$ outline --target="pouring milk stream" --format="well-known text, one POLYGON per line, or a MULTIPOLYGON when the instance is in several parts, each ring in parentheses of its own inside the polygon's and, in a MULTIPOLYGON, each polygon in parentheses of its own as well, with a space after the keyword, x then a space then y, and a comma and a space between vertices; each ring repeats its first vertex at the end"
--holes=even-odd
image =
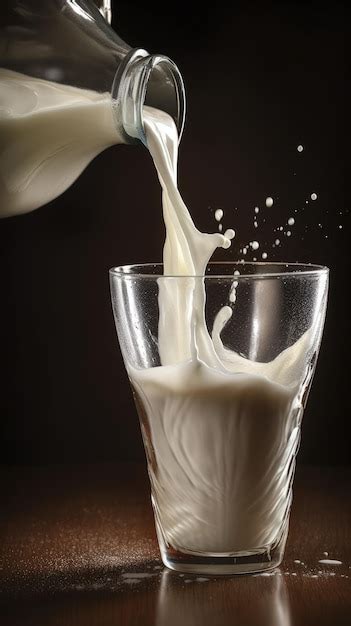
POLYGON ((222 329, 232 314, 232 308, 226 305, 218 312, 211 337, 205 319, 205 287, 201 278, 213 253, 218 246, 225 248, 230 246, 233 231, 212 234, 202 233, 196 228, 177 188, 177 166, 178 134, 172 118, 160 111, 144 108, 144 121, 148 145, 163 189, 163 212, 166 229, 166 239, 163 252, 164 272, 166 276, 189 276, 188 280, 170 281, 159 279, 159 347, 161 366, 143 370, 127 367, 137 399, 141 421, 148 424, 142 431, 150 433, 144 445, 153 450, 157 471, 149 470, 157 506, 156 514, 166 542, 175 548, 190 553, 225 553, 229 551, 253 550, 271 545, 279 539, 290 507, 289 489, 294 469, 293 461, 299 442, 303 392, 309 382, 309 369, 305 357, 311 338, 308 332, 268 364, 251 361, 225 348, 220 337, 222 329))

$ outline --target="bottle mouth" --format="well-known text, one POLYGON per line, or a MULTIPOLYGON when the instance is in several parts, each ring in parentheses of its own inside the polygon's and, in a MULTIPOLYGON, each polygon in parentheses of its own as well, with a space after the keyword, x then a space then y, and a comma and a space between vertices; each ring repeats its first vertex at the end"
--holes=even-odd
POLYGON ((140 141, 147 145, 143 121, 143 109, 145 105, 164 111, 170 115, 176 124, 180 142, 185 122, 185 91, 182 77, 175 63, 167 57, 162 55, 149 55, 145 50, 137 49, 131 51, 126 57, 115 78, 112 92, 113 104, 118 116, 122 121, 123 130, 127 136, 127 142, 132 143, 140 141))

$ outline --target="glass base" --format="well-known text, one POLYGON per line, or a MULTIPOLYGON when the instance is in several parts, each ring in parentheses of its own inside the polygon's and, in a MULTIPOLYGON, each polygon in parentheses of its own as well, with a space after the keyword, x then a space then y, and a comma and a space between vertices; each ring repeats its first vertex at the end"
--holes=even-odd
POLYGON ((256 551, 218 554, 190 553, 181 551, 170 546, 166 546, 163 541, 159 541, 161 554, 164 565, 170 569, 178 572, 208 575, 229 575, 250 574, 264 572, 272 570, 280 565, 283 558, 288 529, 288 522, 279 540, 271 548, 263 548, 256 551))

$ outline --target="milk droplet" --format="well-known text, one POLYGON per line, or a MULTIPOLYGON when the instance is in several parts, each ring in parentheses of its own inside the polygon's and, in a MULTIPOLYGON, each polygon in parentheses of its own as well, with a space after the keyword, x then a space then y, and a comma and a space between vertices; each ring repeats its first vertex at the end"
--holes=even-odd
POLYGON ((286 234, 289 238, 291 235, 291 231, 287 231, 286 234))
POLYGON ((328 559, 322 559, 318 561, 318 562, 325 565, 338 565, 336 566, 342 565, 342 562, 340 560, 328 559))
POLYGON ((263 252, 262 255, 262 259, 267 259, 267 255, 268 256, 266 252, 263 252))
POLYGON ((221 233, 223 229, 223 225, 220 223, 218 226, 219 233, 220 231, 221 233))
POLYGON ((312 193, 311 195, 311 199, 314 200, 318 199, 317 198, 317 194, 316 193, 312 193))
POLYGON ((258 225, 257 221, 254 221, 254 227, 257 228, 258 226, 258 225))
POLYGON ((327 557, 328 555, 329 557, 329 554, 326 550, 325 552, 324 550, 323 555, 327 557))
POLYGON ((275 245, 279 246, 278 245, 280 244, 280 240, 278 239, 275 240, 275 245))
POLYGON ((235 270, 234 272, 234 276, 239 276, 240 275, 240 271, 239 270, 235 270))
POLYGON ((259 207, 255 207, 255 209, 254 209, 256 214, 260 213, 259 212, 259 207))
POLYGON ((301 145, 298 145, 297 150, 297 151, 301 153, 304 149, 305 148, 301 145))
POLYGON ((219 222, 223 217, 223 210, 221 209, 217 209, 215 212, 215 219, 219 222))
POLYGON ((292 217, 289 218, 287 223, 291 226, 295 224, 295 219, 292 217))
POLYGON ((234 280, 232 286, 231 285, 231 290, 229 295, 229 299, 231 302, 235 302, 236 298, 236 291, 238 284, 239 284, 237 280, 234 280))
POLYGON ((257 258, 255 257, 253 257, 253 261, 256 262, 257 260, 257 258))
POLYGON ((251 241, 251 246, 253 250, 257 250, 259 247, 259 243, 257 241, 253 241, 252 243, 251 241))
POLYGON ((235 231, 232 229, 227 229, 224 234, 224 238, 225 237, 231 240, 235 237, 235 231))
POLYGON ((272 197, 267 197, 265 201, 266 207, 267 207, 269 208, 273 206, 273 202, 274 202, 272 197))
POLYGON ((344 227, 341 225, 339 225, 339 229, 342 229, 344 227))
POLYGON ((247 253, 247 249, 245 246, 243 249, 243 254, 246 255, 247 253))

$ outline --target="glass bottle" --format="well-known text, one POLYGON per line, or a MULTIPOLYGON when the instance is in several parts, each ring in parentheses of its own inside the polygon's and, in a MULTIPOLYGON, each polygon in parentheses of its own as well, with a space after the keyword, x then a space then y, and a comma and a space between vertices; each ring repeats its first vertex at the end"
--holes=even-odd
POLYGON ((121 143, 146 143, 143 125, 143 104, 164 110, 173 117, 181 137, 185 115, 185 97, 183 81, 177 66, 167 57, 160 55, 151 55, 142 48, 132 49, 110 28, 111 13, 110 0, 43 0, 5 0, 0 12, 0 216, 14 215, 35 209, 55 198, 68 188, 97 154, 110 145, 121 143))

